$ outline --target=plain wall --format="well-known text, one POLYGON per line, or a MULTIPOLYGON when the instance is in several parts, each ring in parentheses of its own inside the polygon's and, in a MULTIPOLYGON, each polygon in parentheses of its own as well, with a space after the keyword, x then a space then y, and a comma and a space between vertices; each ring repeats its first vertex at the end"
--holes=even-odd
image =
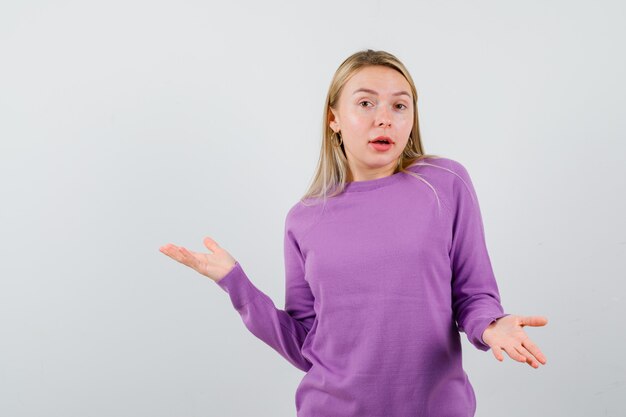
POLYGON ((255 284, 284 309, 283 225, 287 211, 302 196, 313 175, 320 149, 322 109, 332 74, 348 55, 367 48, 388 50, 406 63, 415 81, 424 150, 460 161, 468 169, 479 197, 489 252, 507 313, 547 316, 547 327, 525 329, 549 359, 540 369, 474 349, 463 333, 464 365, 477 394, 477 416, 626 416, 625 328, 626 182, 626 61, 624 50, 626 6, 620 1, 404 1, 232 2, 124 0, 103 2, 65 1, 0 2, 0 415, 10 417, 41 416, 87 417, 122 416, 295 416, 295 389, 304 374, 247 330, 226 294, 214 282, 160 253, 157 248, 169 242, 203 252, 202 237, 210 236, 237 258, 255 284))

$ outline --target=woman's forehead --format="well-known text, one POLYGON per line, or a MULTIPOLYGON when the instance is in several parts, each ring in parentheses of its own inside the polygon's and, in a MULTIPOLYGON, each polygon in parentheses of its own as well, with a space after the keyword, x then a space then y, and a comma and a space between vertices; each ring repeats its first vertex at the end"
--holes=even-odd
POLYGON ((352 95, 356 92, 362 92, 371 94, 386 95, 390 95, 407 96, 412 97, 410 85, 401 73, 394 69, 382 66, 370 66, 358 70, 346 83, 345 88, 347 95, 352 95))

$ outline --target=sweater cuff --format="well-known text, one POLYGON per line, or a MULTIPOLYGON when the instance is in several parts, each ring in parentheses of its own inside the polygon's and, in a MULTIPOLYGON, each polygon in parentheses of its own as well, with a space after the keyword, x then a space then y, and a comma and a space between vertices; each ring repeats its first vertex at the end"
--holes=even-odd
POLYGON ((214 282, 222 289, 229 294, 233 306, 237 311, 254 299, 258 293, 259 290, 255 287, 244 272, 242 267, 237 260, 234 267, 223 277, 219 280, 214 282))

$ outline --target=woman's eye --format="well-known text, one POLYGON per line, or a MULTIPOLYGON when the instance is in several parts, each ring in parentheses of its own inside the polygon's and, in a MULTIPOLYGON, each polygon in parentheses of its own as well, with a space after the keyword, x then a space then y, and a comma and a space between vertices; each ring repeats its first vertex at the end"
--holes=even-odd
MULTIPOLYGON (((358 103, 362 107, 367 107, 366 103, 373 104, 370 101, 364 100, 358 103)), ((407 106, 401 103, 397 105, 400 106, 404 106, 399 108, 403 110, 408 108, 407 106)))

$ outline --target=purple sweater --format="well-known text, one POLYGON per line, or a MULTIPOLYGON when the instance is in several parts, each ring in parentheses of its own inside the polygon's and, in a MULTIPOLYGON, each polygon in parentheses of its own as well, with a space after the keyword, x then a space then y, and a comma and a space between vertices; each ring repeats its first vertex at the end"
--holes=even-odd
POLYGON ((296 367, 306 372, 296 390, 295 403, 298 417, 470 417, 475 415, 476 403, 474 391, 462 366, 460 330, 475 347, 484 351, 490 348, 482 341, 482 333, 491 322, 505 315, 487 250, 478 200, 467 170, 458 162, 448 158, 428 158, 408 168, 426 181, 401 172, 383 178, 348 183, 344 193, 310 207, 299 201, 287 213, 284 232, 285 280, 285 310, 278 309, 269 297, 252 284, 239 262, 217 284, 227 293, 248 330, 274 349, 296 367))

